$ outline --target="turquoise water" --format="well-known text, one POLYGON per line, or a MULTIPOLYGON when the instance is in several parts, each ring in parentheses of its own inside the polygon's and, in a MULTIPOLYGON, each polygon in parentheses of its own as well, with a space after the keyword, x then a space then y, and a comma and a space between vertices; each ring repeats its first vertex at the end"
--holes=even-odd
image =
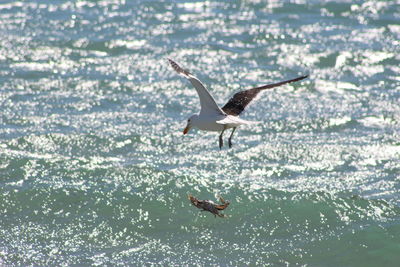
POLYGON ((400 13, 398 1, 300 1, 54 1, 1 1, 0 7, 0 265, 11 266, 362 266, 398 266, 400 259, 400 13), (218 133, 193 131, 187 136, 181 135, 187 118, 198 111, 198 99, 195 90, 167 64, 166 58, 172 58, 200 78, 208 87, 221 106, 238 90, 310 74, 307 80, 265 92, 241 117, 263 123, 239 128, 233 139, 233 149, 218 150, 218 133), (219 194, 232 203, 224 212, 230 218, 222 219, 199 211, 186 199, 189 193, 201 199, 217 200, 219 194))

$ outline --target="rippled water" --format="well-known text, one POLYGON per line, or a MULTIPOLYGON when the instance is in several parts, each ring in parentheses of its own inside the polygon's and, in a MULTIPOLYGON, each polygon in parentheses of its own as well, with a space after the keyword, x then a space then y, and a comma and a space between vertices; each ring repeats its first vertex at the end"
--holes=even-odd
POLYGON ((399 1, 163 1, 43 1, 1 1, 0 6, 0 223, 0 264, 12 266, 88 266, 104 265, 159 266, 397 266, 400 259, 400 16, 399 1), (263 123, 240 128, 235 135, 233 149, 218 150, 218 134, 195 131, 183 137, 182 132, 186 119, 198 110, 198 99, 191 85, 173 71, 166 60, 169 56, 201 78, 221 105, 238 90, 308 74, 310 79, 263 93, 242 117, 263 123), (215 199, 219 194, 232 202, 224 212, 229 218, 221 219, 199 211, 186 200, 188 192, 202 199, 215 199))

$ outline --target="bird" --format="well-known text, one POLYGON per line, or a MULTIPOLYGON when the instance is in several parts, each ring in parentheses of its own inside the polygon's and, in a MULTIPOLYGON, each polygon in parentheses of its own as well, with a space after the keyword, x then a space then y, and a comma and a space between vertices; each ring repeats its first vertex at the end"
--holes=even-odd
POLYGON ((184 136, 193 128, 197 128, 206 131, 215 131, 220 132, 219 139, 219 148, 222 149, 223 145, 223 134, 228 129, 232 129, 231 133, 228 139, 229 148, 232 148, 232 137, 238 126, 253 124, 258 122, 241 119, 239 116, 257 95, 264 90, 269 89, 290 83, 302 80, 308 77, 308 75, 304 75, 296 78, 262 86, 240 91, 233 95, 225 105, 221 109, 218 105, 210 93, 200 80, 191 73, 179 66, 176 62, 169 58, 168 59, 169 63, 176 72, 190 81, 190 82, 196 90, 200 100, 201 109, 199 114, 194 114, 187 120, 187 124, 183 131, 184 136))

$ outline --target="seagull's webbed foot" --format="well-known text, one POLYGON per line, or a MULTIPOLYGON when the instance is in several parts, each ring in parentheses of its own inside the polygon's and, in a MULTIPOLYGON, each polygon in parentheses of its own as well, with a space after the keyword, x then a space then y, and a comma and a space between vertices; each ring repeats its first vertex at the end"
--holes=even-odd
POLYGON ((225 130, 224 128, 219 137, 219 147, 221 151, 223 144, 223 134, 225 130))
POLYGON ((234 133, 236 129, 236 127, 234 127, 228 140, 229 148, 233 147, 232 146, 232 138, 234 133))

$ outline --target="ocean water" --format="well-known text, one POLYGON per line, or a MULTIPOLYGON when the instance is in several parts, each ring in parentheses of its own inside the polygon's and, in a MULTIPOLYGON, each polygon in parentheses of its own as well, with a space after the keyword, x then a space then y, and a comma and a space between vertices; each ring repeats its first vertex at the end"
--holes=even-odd
POLYGON ((38 1, 0 1, 0 266, 359 266, 400 266, 400 1, 314 1, 293 0, 193 1, 77 1, 42 0, 38 1), (167 62, 167 57, 175 60, 202 80, 221 106, 237 91, 307 74, 309 79, 264 92, 241 117, 261 124, 239 127, 233 139, 233 148, 218 149, 218 134, 193 130, 186 136, 181 135, 187 118, 199 110, 199 100, 190 83, 175 73, 167 62), (216 201, 219 194, 232 203, 223 213, 230 217, 222 219, 196 209, 187 198, 187 194, 216 201))

